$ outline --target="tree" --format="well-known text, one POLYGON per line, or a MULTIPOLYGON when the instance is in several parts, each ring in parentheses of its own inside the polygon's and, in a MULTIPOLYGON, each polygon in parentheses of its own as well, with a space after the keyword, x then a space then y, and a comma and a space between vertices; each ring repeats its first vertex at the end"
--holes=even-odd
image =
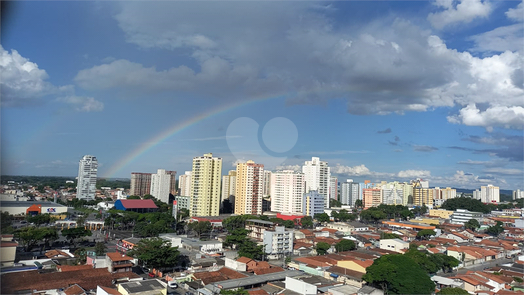
POLYGON ((130 196, 128 196, 127 199, 141 199, 140 196, 134 195, 130 196))
POLYGON ((330 197, 329 201, 330 205, 330 208, 337 207, 341 207, 342 205, 343 204, 339 201, 335 199, 331 199, 330 197))
POLYGON ((106 252, 106 248, 105 243, 101 242, 97 242, 95 246, 95 255, 98 256, 103 256, 106 252))
POLYGON ((326 213, 319 213, 321 214, 316 214, 314 215, 314 219, 315 219, 319 222, 323 223, 326 222, 330 222, 330 218, 328 214, 326 213))
POLYGON ((385 219, 387 219, 387 214, 377 208, 372 207, 361 212, 360 215, 361 220, 368 222, 376 223, 380 220, 385 219))
POLYGON ((70 244, 71 242, 76 248, 77 239, 80 238, 87 236, 91 236, 92 232, 82 227, 77 227, 79 228, 74 228, 66 229, 62 230, 62 236, 63 236, 70 240, 70 244))
POLYGON ((317 255, 325 255, 327 252, 331 247, 332 246, 325 242, 318 242, 316 246, 316 249, 317 255))
POLYGON ((222 290, 221 289, 220 294, 225 295, 247 295, 249 294, 248 291, 242 288, 238 288, 240 289, 232 290, 222 290))
POLYGON ((247 235, 249 231, 243 228, 238 228, 228 233, 226 237, 225 243, 223 244, 227 247, 230 247, 236 249, 237 249, 248 239, 247 235))
POLYGON ((343 239, 335 245, 337 252, 340 252, 354 250, 357 248, 353 240, 343 239))
POLYGON ((479 200, 467 197, 461 197, 449 199, 444 202, 441 207, 443 209, 452 210, 454 211, 458 209, 464 209, 476 212, 489 213, 491 210, 489 206, 484 204, 479 200))
POLYGON ((307 229, 312 229, 314 225, 313 222, 313 220, 311 216, 306 216, 302 218, 301 221, 302 228, 307 229))
POLYGON ((210 222, 208 221, 199 221, 197 222, 193 222, 188 224, 188 228, 196 233, 197 233, 198 237, 200 238, 202 234, 211 232, 213 228, 210 222))
POLYGON ((86 263, 87 259, 87 252, 85 248, 82 247, 75 250, 74 255, 76 258, 76 264, 78 265, 82 265, 86 263))
POLYGON ((459 295, 463 294, 465 295, 469 294, 469 292, 461 288, 455 288, 447 287, 449 288, 445 288, 441 289, 438 293, 435 294, 448 295, 459 295))
POLYGON ((363 206, 363 201, 359 199, 358 198, 355 202, 355 205, 353 205, 357 208, 362 208, 363 206))
POLYGON ((489 234, 494 235, 492 236, 497 236, 504 231, 503 224, 502 222, 498 221, 497 221, 496 225, 490 227, 485 231, 489 234))
POLYGON ((435 236, 436 235, 435 231, 434 231, 430 229, 422 229, 424 230, 420 230, 417 234, 417 237, 423 239, 427 239, 431 236, 435 236))
POLYGON ((43 228, 41 229, 43 233, 42 234, 42 239, 44 242, 44 248, 49 247, 51 241, 54 241, 58 239, 58 232, 56 228, 52 227, 46 227, 48 228, 43 228))
POLYGON ((6 212, 1 212, 1 219, 0 223, 1 227, 1 232, 2 234, 6 234, 13 233, 14 231, 14 230, 11 225, 12 225, 12 223, 13 217, 8 213, 10 212, 4 211, 6 212))
POLYGON ((397 235, 392 233, 388 233, 382 232, 381 235, 381 239, 394 239, 401 238, 397 235))
POLYGON ((366 273, 362 279, 370 284, 381 289, 386 293, 397 294, 433 294, 435 289, 435 285, 427 274, 415 261, 404 255, 396 254, 388 254, 376 259, 371 266, 366 269, 366 273))
POLYGON ((238 249, 238 255, 241 257, 246 257, 252 259, 258 260, 262 260, 264 255, 264 246, 262 245, 258 246, 254 241, 247 239, 245 239, 245 240, 240 246, 238 249))
POLYGON ((287 228, 294 228, 295 224, 292 220, 285 220, 283 223, 283 225, 287 228))
POLYGON ((146 266, 161 270, 167 268, 171 268, 178 264, 179 252, 177 247, 172 247, 170 242, 156 237, 154 238, 149 238, 140 240, 127 254, 142 261, 146 266))
POLYGON ((479 227, 480 229, 480 223, 475 219, 469 219, 464 225, 466 229, 470 229, 474 231, 476 231, 479 227))
POLYGON ((44 232, 44 228, 29 227, 25 227, 15 232, 15 237, 17 237, 18 238, 25 249, 25 251, 30 251, 37 243, 43 239, 45 233, 44 232))
POLYGON ((245 223, 247 219, 256 219, 256 217, 251 215, 239 215, 237 216, 232 216, 228 218, 224 219, 222 223, 224 228, 225 228, 230 232, 237 228, 245 228, 245 223))

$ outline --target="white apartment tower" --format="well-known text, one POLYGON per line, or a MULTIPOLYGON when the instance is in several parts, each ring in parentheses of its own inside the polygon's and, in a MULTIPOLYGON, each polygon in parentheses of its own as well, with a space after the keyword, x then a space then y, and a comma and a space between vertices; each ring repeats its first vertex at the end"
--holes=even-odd
POLYGON ((191 178, 190 205, 190 216, 218 216, 219 214, 221 189, 221 181, 222 159, 215 157, 210 153, 207 153, 200 157, 193 158, 193 164, 191 178))
POLYGON ((481 202, 486 203, 490 203, 494 202, 499 203, 500 201, 500 191, 499 187, 489 184, 486 186, 481 186, 480 194, 481 198, 481 202))
POLYGON ((156 174, 151 174, 151 185, 150 194, 154 197, 163 202, 167 204, 169 203, 169 197, 171 186, 173 176, 164 169, 158 169, 156 174))
POLYGON ((305 191, 305 185, 304 174, 290 170, 285 170, 272 173, 271 178, 271 211, 281 213, 302 214, 303 199, 303 195, 305 191))
POLYGON ((97 174, 98 162, 96 157, 91 155, 86 155, 79 161, 79 167, 77 187, 77 199, 92 200, 95 198, 96 188, 97 174))
POLYGON ((360 198, 361 192, 360 188, 360 184, 355 182, 354 183, 352 179, 347 179, 346 183, 341 183, 340 194, 341 196, 340 201, 343 205, 347 205, 354 206, 356 200, 360 198))
POLYGON ((179 178, 179 195, 182 196, 188 196, 190 195, 191 187, 191 171, 185 171, 184 175, 180 175, 179 178))
POLYGON ((321 160, 317 157, 312 157, 312 161, 306 161, 302 169, 303 174, 304 172, 306 187, 306 193, 312 190, 316 190, 320 194, 324 196, 325 202, 325 207, 329 208, 330 177, 331 177, 330 168, 327 162, 321 160))
POLYGON ((231 196, 235 196, 236 182, 236 176, 237 174, 236 170, 230 170, 228 174, 229 175, 222 176, 222 188, 221 201, 223 201, 231 196))

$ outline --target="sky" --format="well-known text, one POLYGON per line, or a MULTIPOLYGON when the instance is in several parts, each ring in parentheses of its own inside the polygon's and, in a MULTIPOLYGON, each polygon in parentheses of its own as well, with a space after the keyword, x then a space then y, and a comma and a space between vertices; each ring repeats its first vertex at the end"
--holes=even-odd
POLYGON ((474 189, 490 183, 509 190, 524 189, 524 73, 524 5, 522 1, 437 0, 433 1, 147 1, 9 1, 2 9, 0 60, 1 112, 1 175, 77 176, 79 159, 88 154, 96 156, 99 162, 99 177, 130 178, 130 172, 154 172, 158 169, 175 170, 180 174, 191 169, 192 158, 208 153, 223 159, 223 175, 240 161, 253 160, 269 170, 297 169, 313 156, 327 161, 338 180, 405 181, 420 178, 435 186, 474 189))

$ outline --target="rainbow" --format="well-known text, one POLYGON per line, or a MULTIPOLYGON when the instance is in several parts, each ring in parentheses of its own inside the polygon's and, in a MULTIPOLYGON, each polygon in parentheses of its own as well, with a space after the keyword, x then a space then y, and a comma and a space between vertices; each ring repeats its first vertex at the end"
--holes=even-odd
MULTIPOLYGON (((107 173, 105 173, 107 178, 112 178, 124 167, 135 160, 140 156, 147 152, 167 139, 184 130, 204 120, 218 115, 233 109, 252 103, 262 100, 270 99, 269 97, 264 99, 250 100, 237 102, 217 108, 214 108, 173 126, 156 135, 129 153, 118 161, 112 166, 109 169, 107 173)), ((277 96, 272 98, 278 98, 277 96)))

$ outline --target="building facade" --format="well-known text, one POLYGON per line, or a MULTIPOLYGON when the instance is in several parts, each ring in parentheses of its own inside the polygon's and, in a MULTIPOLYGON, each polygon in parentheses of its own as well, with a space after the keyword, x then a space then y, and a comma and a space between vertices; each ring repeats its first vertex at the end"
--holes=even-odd
POLYGON ((322 195, 315 191, 311 191, 303 195, 302 212, 303 216, 309 216, 313 217, 317 214, 321 214, 324 213, 324 198, 322 195))
POLYGON ((156 174, 151 174, 151 184, 150 193, 152 196, 165 203, 169 203, 169 197, 171 185, 171 177, 173 176, 163 169, 158 169, 156 174))
POLYGON ((130 191, 130 195, 140 196, 141 197, 145 195, 150 194, 151 184, 151 177, 152 173, 146 173, 132 172, 131 175, 130 191))
POLYGON ((236 170, 230 170, 228 174, 222 177, 222 188, 221 201, 222 201, 229 198, 230 196, 234 196, 235 195, 236 183, 236 177, 237 173, 236 170))
POLYGON ((271 190, 272 194, 271 199, 271 211, 280 213, 301 214, 302 212, 303 195, 305 191, 305 185, 304 174, 290 170, 285 170, 272 173, 271 176, 271 190))
POLYGON ((185 173, 184 174, 179 176, 179 186, 178 195, 183 196, 189 196, 191 191, 191 171, 185 171, 185 173))
POLYGON ((263 198, 267 198, 271 196, 271 180, 272 172, 268 170, 264 170, 264 179, 263 194, 263 198))
POLYGON ((480 198, 481 202, 486 203, 499 203, 500 201, 500 191, 499 187, 489 184, 486 186, 481 186, 480 194, 480 198))
POLYGON ((221 189, 221 181, 222 159, 215 157, 210 153, 199 157, 195 157, 193 160, 191 179, 190 204, 190 216, 218 216, 219 214, 221 189))
POLYGON ((238 163, 236 173, 236 181, 235 196, 234 213, 239 215, 244 214, 249 214, 258 215, 262 214, 262 201, 264 178, 264 165, 256 163, 250 160, 245 163, 238 163))
POLYGON ((86 155, 79 161, 79 167, 77 187, 77 198, 87 200, 94 200, 96 191, 97 171, 98 166, 98 162, 96 157, 91 155, 86 155))
POLYGON ((382 202, 382 190, 379 188, 366 188, 368 189, 363 189, 363 202, 364 208, 368 209, 367 208, 379 206, 382 202))
POLYGON ((331 177, 330 168, 327 162, 321 160, 317 157, 312 157, 312 161, 306 161, 302 168, 302 172, 305 175, 306 191, 307 192, 314 190, 324 196, 325 203, 325 207, 329 208, 330 177, 331 177))
POLYGON ((331 176, 330 179, 329 194, 329 198, 332 199, 338 200, 338 178, 334 176, 331 176))
POLYGON ((293 251, 293 230, 288 230, 283 226, 276 226, 274 230, 265 230, 263 234, 263 240, 265 253, 270 255, 289 254, 293 251))

